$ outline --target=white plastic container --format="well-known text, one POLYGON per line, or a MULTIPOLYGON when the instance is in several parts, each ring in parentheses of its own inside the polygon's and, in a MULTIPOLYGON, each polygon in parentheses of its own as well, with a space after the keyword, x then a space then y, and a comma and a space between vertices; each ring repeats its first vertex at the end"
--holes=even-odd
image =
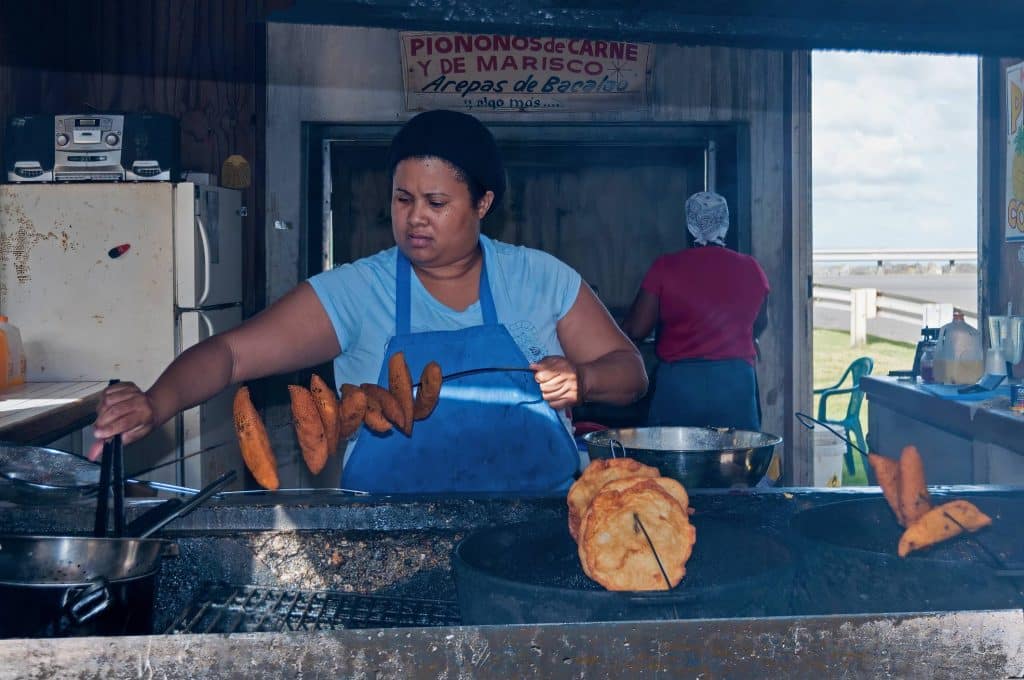
POLYGON ((842 485, 844 458, 846 450, 846 444, 827 429, 815 427, 813 431, 814 440, 813 447, 813 486, 818 487, 827 487, 836 488, 842 485))
POLYGON ((973 384, 982 376, 984 369, 984 354, 981 335, 979 331, 966 323, 962 312, 955 312, 953 321, 941 328, 935 352, 934 371, 936 382, 947 384, 973 384))
POLYGON ((9 321, 8 317, 0 314, 0 365, 3 369, 0 379, 3 383, 0 389, 19 385, 25 382, 27 363, 23 348, 21 336, 19 329, 9 321))

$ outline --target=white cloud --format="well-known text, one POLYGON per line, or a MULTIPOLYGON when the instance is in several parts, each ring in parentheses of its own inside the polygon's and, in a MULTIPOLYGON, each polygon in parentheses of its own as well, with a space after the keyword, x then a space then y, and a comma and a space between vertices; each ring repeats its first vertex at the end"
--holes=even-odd
POLYGON ((812 104, 814 228, 815 248, 865 247, 876 248, 921 246, 964 247, 976 244, 976 157, 977 59, 970 57, 853 52, 815 52, 813 58, 812 104))

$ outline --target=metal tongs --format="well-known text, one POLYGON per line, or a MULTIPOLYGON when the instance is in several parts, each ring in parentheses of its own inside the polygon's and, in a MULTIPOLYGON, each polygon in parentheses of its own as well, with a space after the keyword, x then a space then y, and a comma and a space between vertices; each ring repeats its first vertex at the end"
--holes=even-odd
MULTIPOLYGON (((104 538, 107 534, 108 508, 108 497, 112 486, 114 499, 114 537, 123 537, 125 520, 124 509, 124 465, 122 436, 118 434, 104 444, 101 459, 101 468, 93 536, 104 538)), ((119 380, 111 378, 109 385, 117 384, 119 380)))

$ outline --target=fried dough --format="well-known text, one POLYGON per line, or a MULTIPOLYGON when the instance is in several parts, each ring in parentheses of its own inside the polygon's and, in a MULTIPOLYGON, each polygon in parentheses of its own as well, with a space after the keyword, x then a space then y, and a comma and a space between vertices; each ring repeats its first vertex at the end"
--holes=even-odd
POLYGON ((266 489, 275 490, 279 488, 279 481, 277 473, 277 463, 264 425, 252 403, 248 387, 243 386, 236 393, 233 400, 233 421, 243 461, 257 482, 266 489))
POLYGON ((973 532, 991 524, 991 519, 970 502, 962 500, 956 500, 935 507, 928 511, 908 527, 901 537, 898 547, 898 556, 904 557, 913 551, 921 549, 961 534, 964 529, 973 532))
POLYGON ((587 574, 610 591, 624 591, 666 590, 677 585, 686 573, 685 565, 696 539, 696 532, 682 506, 653 479, 645 479, 621 491, 603 490, 595 496, 587 512, 586 533, 580 537, 578 552, 587 574), (657 552, 664 575, 651 548, 651 543, 657 552), (642 523, 642 530, 637 521, 637 517, 642 523))
POLYGON ((868 457, 869 463, 874 471, 885 498, 901 526, 907 526, 902 514, 899 494, 900 490, 899 467, 898 461, 875 453, 870 453, 868 457))
POLYGON ((389 432, 392 428, 391 422, 384 416, 381 404, 376 394, 360 388, 366 396, 367 402, 367 407, 364 416, 364 424, 372 431, 381 434, 389 432))
MULTIPOLYGON (((599 489, 598 494, 613 491, 620 492, 647 480, 652 480, 679 503, 689 517, 690 511, 688 504, 688 495, 683 486, 677 481, 671 478, 663 477, 629 477, 609 482, 599 489)), ((579 536, 585 535, 589 513, 585 513, 578 527, 579 536)))
POLYGON ((917 449, 913 446, 907 446, 902 450, 899 463, 899 490, 900 512, 905 526, 909 526, 931 509, 932 505, 926 485, 923 462, 917 449))
POLYGON ((326 464, 328 453, 328 444, 324 426, 312 393, 304 387, 297 385, 288 385, 294 427, 303 458, 312 474, 316 475, 320 473, 326 464))
POLYGON ((402 419, 402 424, 394 423, 406 436, 411 436, 414 418, 414 402, 411 377, 403 352, 397 352, 388 360, 388 373, 389 391, 399 405, 402 419))
POLYGON ((432 361, 425 366, 420 376, 420 386, 415 397, 413 414, 414 420, 422 420, 428 417, 433 411, 438 401, 443 379, 440 365, 432 361))
POLYGON ((393 395, 387 390, 375 384, 369 383, 364 383, 359 386, 368 396, 370 403, 376 403, 379 407, 385 418, 392 424, 400 428, 404 422, 404 416, 400 405, 393 395))
POLYGON ((614 480, 631 477, 657 477, 661 474, 656 468, 642 464, 630 458, 596 459, 589 464, 580 477, 571 487, 567 495, 567 501, 569 516, 569 530, 574 539, 579 541, 579 526, 593 498, 604 485, 614 480))
POLYGON ((339 440, 346 440, 352 436, 363 422, 367 409, 367 396, 358 386, 345 383, 342 387, 342 398, 338 413, 339 431, 339 440))
POLYGON ((310 389, 312 394, 323 425, 327 442, 327 450, 329 455, 334 455, 337 451, 340 440, 339 402, 336 394, 319 375, 313 374, 311 378, 310 389))

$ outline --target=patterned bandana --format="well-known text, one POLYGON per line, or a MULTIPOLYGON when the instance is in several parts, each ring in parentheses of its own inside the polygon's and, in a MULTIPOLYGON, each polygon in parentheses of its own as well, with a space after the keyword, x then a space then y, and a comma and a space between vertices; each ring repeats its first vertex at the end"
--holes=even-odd
POLYGON ((729 228, 729 213, 726 198, 714 192, 698 192, 689 197, 685 204, 685 210, 687 225, 689 231, 698 245, 706 245, 711 242, 720 245, 724 245, 724 238, 729 228))

